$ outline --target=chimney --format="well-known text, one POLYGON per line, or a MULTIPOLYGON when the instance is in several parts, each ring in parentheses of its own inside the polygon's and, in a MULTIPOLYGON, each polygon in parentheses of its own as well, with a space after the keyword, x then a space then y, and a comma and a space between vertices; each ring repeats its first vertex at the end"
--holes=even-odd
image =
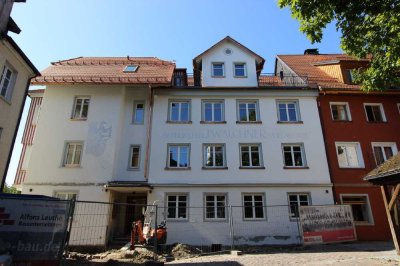
POLYGON ((304 55, 319 55, 319 51, 318 48, 313 48, 311 49, 307 49, 304 51, 304 55))

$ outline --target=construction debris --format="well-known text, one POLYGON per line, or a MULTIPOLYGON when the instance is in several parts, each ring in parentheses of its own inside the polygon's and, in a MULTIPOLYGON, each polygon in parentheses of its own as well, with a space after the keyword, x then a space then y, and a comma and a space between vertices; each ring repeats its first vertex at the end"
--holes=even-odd
POLYGON ((181 259, 194 257, 198 256, 201 252, 202 251, 198 249, 191 246, 179 243, 173 247, 173 248, 171 252, 173 257, 176 259, 181 259))

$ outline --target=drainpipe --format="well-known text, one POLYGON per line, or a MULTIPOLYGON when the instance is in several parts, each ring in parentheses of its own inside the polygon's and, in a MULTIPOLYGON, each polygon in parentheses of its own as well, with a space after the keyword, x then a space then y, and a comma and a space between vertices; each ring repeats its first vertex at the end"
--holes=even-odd
POLYGON ((327 161, 328 165, 328 169, 330 178, 332 185, 332 190, 334 202, 335 204, 338 202, 336 197, 335 188, 332 176, 332 172, 329 155, 328 152, 328 147, 327 142, 325 138, 326 138, 324 123, 320 104, 320 101, 318 101, 318 98, 325 96, 326 95, 325 91, 322 90, 321 86, 318 86, 319 94, 319 96, 317 97, 317 103, 320 121, 322 131, 324 140, 324 143, 327 161), (320 93, 323 93, 323 96, 321 96, 322 94, 320 93))
POLYGON ((148 101, 149 103, 148 113, 149 111, 148 122, 146 144, 145 164, 144 171, 144 176, 147 180, 148 179, 149 171, 150 150, 151 138, 152 129, 153 109, 153 105, 154 97, 153 90, 151 84, 150 83, 148 87, 149 89, 148 101))
POLYGON ((5 184, 7 174, 12 155, 14 148, 17 135, 21 120, 24 107, 28 93, 31 81, 33 78, 33 77, 28 79, 24 96, 22 103, 21 102, 20 112, 16 125, 14 135, 11 143, 11 147, 8 156, 5 169, 3 175, 0 186, 0 192, 3 192, 5 184))

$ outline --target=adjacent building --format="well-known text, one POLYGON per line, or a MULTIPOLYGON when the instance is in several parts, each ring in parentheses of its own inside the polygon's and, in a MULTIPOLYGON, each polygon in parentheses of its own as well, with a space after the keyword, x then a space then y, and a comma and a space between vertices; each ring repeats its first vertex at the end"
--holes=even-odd
POLYGON ((305 54, 303 55, 277 55, 275 70, 277 74, 307 75, 310 85, 319 88, 318 105, 333 186, 335 202, 339 204, 351 204, 357 232, 358 240, 387 240, 391 239, 385 208, 379 187, 363 180, 364 176, 373 169, 397 153, 400 142, 400 90, 395 88, 377 92, 366 92, 360 91, 360 86, 352 82, 352 69, 366 67, 369 60, 358 60, 342 54, 305 54))
MULTIPOLYGON (((47 86, 44 91, 32 92, 33 103, 40 106, 40 119, 34 113, 37 106, 31 107, 26 130, 32 131, 24 136, 24 150, 16 180, 25 194, 42 194, 67 199, 146 204, 157 204, 160 208, 160 215, 168 221, 168 243, 183 242, 196 245, 207 239, 212 243, 229 244, 229 229, 230 217, 237 222, 236 238, 237 244, 289 244, 298 243, 297 207, 301 205, 333 204, 333 196, 318 105, 319 90, 309 86, 307 77, 292 73, 273 76, 261 75, 265 59, 228 36, 227 37, 193 59, 193 75, 189 75, 185 69, 177 68, 174 63, 156 58, 127 57, 123 58, 83 57, 55 62, 42 72, 42 76, 34 79, 32 83, 47 86)), ((111 220, 103 221, 107 226, 97 232, 99 241, 79 244, 100 244, 110 238, 128 234, 132 220, 140 217, 142 210, 120 211, 108 210, 114 214, 111 220)))
POLYGON ((14 144, 30 82, 31 78, 39 74, 39 72, 15 42, 8 34, 8 32, 13 32, 18 34, 21 31, 10 16, 11 11, 14 1, 10 0, 6 0, 0 2, 0 176, 2 180, 0 188, 3 188, 14 144))

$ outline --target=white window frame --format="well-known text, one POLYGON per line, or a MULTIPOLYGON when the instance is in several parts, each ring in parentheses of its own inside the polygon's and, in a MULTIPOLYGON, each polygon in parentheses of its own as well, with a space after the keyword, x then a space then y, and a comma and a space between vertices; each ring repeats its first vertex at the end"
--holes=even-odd
MULTIPOLYGON (((335 146, 338 164, 339 168, 363 168, 365 167, 363 157, 361 146, 359 142, 344 142, 340 141, 342 142, 335 142, 335 146), (356 167, 348 166, 341 166, 339 160, 338 146, 356 146, 357 157, 359 164, 360 165, 356 167)), ((347 154, 346 157, 347 159, 347 154)))
POLYGON ((227 221, 229 215, 228 212, 228 194, 226 193, 221 193, 218 192, 214 193, 204 193, 204 201, 203 199, 204 205, 204 221, 227 221), (217 216, 216 218, 218 209, 216 197, 218 196, 224 196, 224 201, 225 217, 223 218, 219 218, 217 216), (213 196, 214 198, 213 202, 214 204, 213 209, 214 207, 214 217, 212 218, 208 218, 207 215, 207 196, 213 196))
MULTIPOLYGON (((69 199, 61 198, 60 199, 59 195, 75 195, 75 200, 79 199, 78 198, 79 191, 63 191, 65 190, 59 191, 57 190, 53 192, 53 196, 62 200, 67 200, 69 199)), ((72 200, 71 198, 70 200, 72 200)))
POLYGON ((134 101, 134 105, 133 120, 133 124, 142 125, 145 123, 145 118, 146 108, 145 101, 134 101), (142 104, 143 106, 143 120, 142 122, 138 122, 136 119, 137 112, 138 108, 138 104, 142 104))
POLYGON ((365 115, 366 117, 366 121, 369 122, 374 123, 378 123, 387 122, 386 116, 384 111, 383 104, 381 103, 363 103, 365 115), (380 111, 382 116, 382 121, 369 121, 366 109, 367 106, 379 106, 380 111))
POLYGON ((295 214, 293 217, 291 209, 290 196, 294 196, 293 195, 297 196, 297 210, 299 215, 300 201, 300 196, 307 196, 308 204, 307 206, 311 206, 312 205, 311 194, 310 192, 289 192, 288 191, 287 196, 289 211, 289 219, 292 220, 297 220, 300 218, 295 214))
POLYGON ((247 64, 244 62, 234 62, 233 65, 233 74, 234 78, 246 78, 247 76, 247 64), (236 66, 238 65, 243 65, 244 70, 244 74, 243 76, 237 75, 236 74, 236 66))
POLYGON ((256 123, 261 121, 260 119, 259 102, 258 100, 254 100, 248 99, 250 100, 243 100, 241 99, 236 101, 237 123, 256 123), (254 121, 250 121, 249 118, 248 104, 255 104, 256 112, 256 120, 254 121), (248 120, 242 121, 240 119, 240 104, 246 104, 246 119, 248 120))
POLYGON ((262 153, 262 144, 260 143, 239 143, 239 151, 240 167, 243 168, 262 168, 264 167, 262 153), (249 154, 250 165, 248 166, 243 166, 242 155, 242 147, 250 147, 249 154), (260 165, 256 166, 253 166, 252 163, 252 156, 251 147, 255 147, 256 145, 258 148, 259 159, 260 165))
POLYGON ((297 100, 287 100, 281 99, 283 100, 276 100, 276 104, 278 120, 281 123, 292 123, 301 122, 300 110, 299 105, 299 101, 297 100), (286 109, 286 114, 289 120, 289 114, 288 107, 287 109, 288 104, 295 104, 296 120, 294 121, 286 120, 288 121, 283 121, 280 116, 280 111, 279 104, 285 104, 286 106, 285 111, 286 109))
MULTIPOLYGON (((375 163, 378 165, 377 162, 375 155, 374 147, 380 147, 381 149, 386 146, 386 147, 389 146, 392 148, 393 157, 394 156, 398 153, 397 146, 396 142, 371 142, 373 156, 374 156, 375 163)), ((386 158, 386 155, 384 151, 383 150, 384 161, 388 160, 390 158, 386 158)))
POLYGON ((14 87, 14 85, 17 73, 7 62, 6 63, 3 67, 2 71, 0 74, 0 97, 6 100, 6 101, 10 101, 14 87), (1 94, 3 87, 4 81, 5 83, 6 77, 3 75, 8 71, 12 72, 10 77, 8 80, 8 84, 6 89, 5 90, 5 95, 1 94))
POLYGON ((191 100, 189 99, 170 99, 168 105, 168 117, 167 121, 171 123, 191 123, 191 100), (188 105, 188 120, 181 120, 181 116, 182 108, 181 104, 183 103, 187 103, 188 105), (172 120, 172 104, 175 104, 179 104, 178 120, 172 120))
POLYGON ((282 153, 283 159, 284 168, 306 168, 308 167, 305 152, 304 143, 282 143, 281 146, 282 153), (290 146, 291 148, 291 153, 293 164, 295 164, 295 161, 293 148, 294 146, 298 146, 300 147, 302 162, 302 166, 297 166, 295 165, 291 166, 287 166, 285 160, 285 154, 284 147, 287 147, 285 146, 290 146))
POLYGON ((166 199, 165 200, 166 204, 165 209, 166 207, 166 219, 170 221, 188 221, 189 219, 189 209, 190 211, 189 204, 189 193, 183 192, 169 192, 165 194, 166 199), (186 216, 185 218, 181 218, 177 217, 179 213, 179 202, 180 202, 178 198, 180 196, 186 196, 186 216), (175 202, 175 207, 174 207, 176 211, 175 213, 175 217, 174 218, 170 217, 168 212, 170 207, 168 206, 169 200, 169 196, 176 196, 177 198, 177 200, 175 202))
POLYGON ((265 201, 265 197, 264 193, 242 193, 242 203, 243 209, 242 207, 243 216, 243 220, 246 221, 253 221, 266 220, 267 218, 267 211, 265 201), (255 216, 255 201, 254 197, 256 196, 261 196, 262 198, 262 203, 263 217, 258 218, 256 217, 255 216), (252 198, 252 214, 253 214, 251 218, 247 218, 245 212, 245 207, 246 209, 244 197, 247 196, 251 196, 252 198))
POLYGON ((140 169, 141 157, 141 145, 137 144, 134 144, 130 145, 129 157, 128 168, 130 170, 138 170, 140 169), (133 153, 133 149, 135 148, 138 148, 138 166, 132 166, 133 153))
MULTIPOLYGON (((366 222, 354 221, 355 225, 374 225, 374 219, 370 202, 368 194, 340 194, 340 200, 342 204, 346 204, 344 203, 343 202, 343 197, 366 197, 368 216, 368 222, 366 222)), ((353 218, 354 220, 354 216, 353 214, 353 218)), ((347 204, 350 205, 352 204, 347 204)))
POLYGON ((90 96, 77 96, 74 98, 73 111, 72 109, 71 119, 74 120, 87 120, 89 115, 89 110, 90 106, 91 98, 90 96), (85 108, 83 108, 85 100, 89 100, 87 111, 87 115, 86 117, 82 117, 83 109, 85 108), (82 100, 81 108, 78 116, 75 116, 75 111, 77 106, 77 102, 78 100, 82 100))
POLYGON ((352 121, 352 120, 349 104, 348 102, 329 102, 330 106, 332 120, 335 121, 352 121), (333 111, 332 106, 334 105, 343 105, 345 106, 345 110, 347 118, 347 120, 335 120, 333 115, 333 111))
POLYGON ((66 168, 79 167, 81 167, 83 154, 84 149, 84 145, 83 141, 66 141, 64 147, 65 145, 64 151, 63 162, 62 166, 66 168), (81 145, 81 152, 80 159, 78 164, 67 164, 68 152, 69 145, 75 145, 75 146, 72 157, 72 162, 74 162, 76 154, 76 145, 81 145))
POLYGON ((190 161, 191 145, 187 143, 170 143, 168 144, 167 145, 167 157, 166 168, 169 169, 190 169, 190 161), (178 149, 178 157, 177 166, 170 166, 170 148, 173 147, 177 147, 178 149), (188 165, 184 167, 179 166, 180 157, 181 155, 180 151, 181 147, 185 147, 189 150, 188 151, 187 157, 188 165))
POLYGON ((225 63, 223 62, 212 62, 211 65, 211 76, 214 78, 224 78, 225 76, 225 63), (216 75, 214 73, 214 69, 215 65, 219 65, 221 64, 222 66, 222 76, 216 75))
POLYGON ((206 143, 204 144, 203 145, 203 168, 206 169, 210 169, 227 168, 226 155, 226 145, 223 143, 206 143), (215 166, 216 162, 215 149, 215 147, 217 147, 220 146, 222 147, 223 161, 223 165, 221 166, 215 166), (213 159, 213 166, 207 166, 206 161, 207 163, 207 147, 210 147, 208 146, 212 147, 213 159))
POLYGON ((202 122, 207 123, 224 123, 225 121, 225 105, 224 100, 211 100, 206 99, 208 100, 202 100, 202 122), (212 121, 206 121, 205 118, 205 105, 207 104, 212 104, 212 121), (216 104, 221 104, 221 121, 215 121, 214 110, 215 103, 216 104))

